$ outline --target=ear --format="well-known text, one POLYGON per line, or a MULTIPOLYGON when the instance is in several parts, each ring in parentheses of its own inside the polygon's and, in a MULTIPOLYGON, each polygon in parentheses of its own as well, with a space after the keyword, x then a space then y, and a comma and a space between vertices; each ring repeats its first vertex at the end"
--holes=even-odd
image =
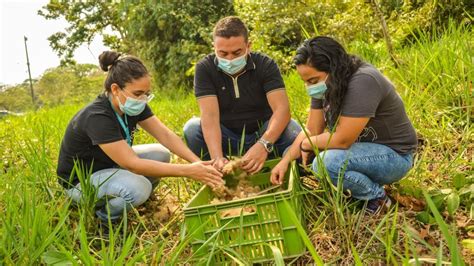
POLYGON ((247 44, 247 47, 249 53, 251 50, 252 42, 249 40, 247 44))
POLYGON ((118 96, 118 91, 119 93, 120 87, 117 85, 119 84, 113 83, 111 85, 111 92, 114 96, 118 96))

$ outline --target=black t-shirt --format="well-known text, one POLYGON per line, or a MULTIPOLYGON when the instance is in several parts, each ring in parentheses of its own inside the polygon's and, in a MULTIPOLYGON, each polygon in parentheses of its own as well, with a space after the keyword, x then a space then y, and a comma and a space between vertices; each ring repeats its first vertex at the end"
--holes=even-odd
POLYGON ((220 121, 223 125, 236 133, 242 133, 244 126, 246 133, 254 132, 258 130, 260 125, 271 117, 273 113, 269 105, 266 95, 270 92, 279 89, 284 89, 285 86, 277 64, 272 59, 265 55, 260 53, 251 52, 247 58, 247 63, 243 72, 234 77, 227 74, 217 67, 217 60, 215 54, 209 54, 196 64, 194 82, 195 96, 199 98, 211 96, 217 96, 219 107, 220 117, 220 121))
MULTIPOLYGON (((388 146, 400 154, 405 154, 413 152, 417 146, 417 139, 415 130, 406 113, 402 100, 396 91, 392 83, 378 70, 374 66, 365 63, 352 75, 342 105, 341 115, 349 117, 369 117, 370 119, 358 138, 357 142, 371 142, 381 144, 388 146)), ((314 109, 323 109, 328 125, 334 125, 335 121, 327 116, 329 106, 324 100, 313 98, 310 106, 314 109)))
MULTIPOLYGON (((77 113, 68 124, 65 135, 62 141, 59 155, 57 171, 60 184, 67 188, 69 188, 79 182, 77 176, 72 177, 71 181, 69 181, 74 165, 74 159, 83 165, 84 169, 88 172, 92 165, 92 172, 108 168, 118 167, 116 163, 104 153, 98 145, 104 144, 126 139, 126 135, 120 124, 116 115, 107 96, 101 94, 95 100, 77 113)), ((132 142, 137 123, 154 115, 148 105, 147 105, 143 112, 136 116, 127 116, 128 126, 131 133, 132 142)))

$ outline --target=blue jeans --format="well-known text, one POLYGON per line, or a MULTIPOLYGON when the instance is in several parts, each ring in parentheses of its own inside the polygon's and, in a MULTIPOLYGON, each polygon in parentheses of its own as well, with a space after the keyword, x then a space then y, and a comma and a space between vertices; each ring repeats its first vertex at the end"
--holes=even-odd
MULTIPOLYGON (((267 129, 269 121, 266 121, 258 131, 247 134, 245 134, 243 148, 243 153, 239 154, 240 145, 242 138, 242 134, 237 134, 224 126, 220 124, 222 139, 222 150, 225 156, 231 155, 238 156, 243 155, 250 147, 254 145, 267 129)), ((201 118, 192 118, 185 123, 184 130, 184 137, 189 148, 198 156, 205 160, 209 160, 210 156, 204 138, 201 126, 201 118)), ((270 153, 268 158, 273 158, 281 156, 286 149, 291 145, 301 130, 301 128, 296 121, 290 120, 286 128, 275 143, 274 146, 274 152, 270 153)))
MULTIPOLYGON (((339 175, 343 175, 343 189, 351 191, 352 197, 362 200, 369 200, 384 197, 385 193, 383 185, 392 183, 401 180, 411 168, 413 163, 413 154, 400 155, 396 152, 387 146, 373 143, 358 143, 353 144, 348 150, 333 149, 324 151, 319 154, 323 163, 327 170, 333 184, 337 185, 339 175)), ((312 168, 317 174, 320 169, 316 157, 312 163, 312 168)))
MULTIPOLYGON (((127 170, 116 168, 103 169, 93 173, 90 177, 90 181, 97 189, 97 195, 98 199, 108 199, 105 201, 100 200, 96 214, 101 220, 108 221, 108 208, 110 212, 110 219, 115 220, 122 217, 124 209, 128 210, 132 208, 140 205, 148 199, 153 189, 159 182, 159 178, 151 178, 135 174, 127 170)), ((143 145, 137 145, 132 147, 140 158, 154 160, 162 162, 170 162, 170 151, 160 144, 145 144, 143 145)), ((66 190, 66 194, 76 203, 80 203, 82 194, 80 183, 73 188, 66 190)))

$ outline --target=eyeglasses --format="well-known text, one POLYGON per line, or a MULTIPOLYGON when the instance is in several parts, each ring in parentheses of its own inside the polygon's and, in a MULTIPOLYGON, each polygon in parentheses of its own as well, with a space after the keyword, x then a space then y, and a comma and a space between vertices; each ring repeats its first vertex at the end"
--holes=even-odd
POLYGON ((149 102, 156 96, 152 93, 148 92, 142 95, 138 96, 132 94, 126 90, 124 89, 120 90, 122 91, 126 91, 125 92, 129 93, 129 95, 136 99, 148 102, 149 102))

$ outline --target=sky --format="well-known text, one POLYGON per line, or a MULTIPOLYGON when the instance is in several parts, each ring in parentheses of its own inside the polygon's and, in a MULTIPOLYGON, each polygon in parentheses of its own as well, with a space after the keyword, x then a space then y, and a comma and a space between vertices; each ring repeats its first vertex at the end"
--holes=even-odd
MULTIPOLYGON (((38 78, 46 69, 58 66, 60 61, 57 55, 49 45, 48 37, 54 33, 60 31, 64 31, 68 24, 66 20, 47 20, 43 17, 38 15, 36 12, 50 1, 45 0, 0 0, 0 84, 15 84, 20 83, 28 78, 28 74, 24 44, 24 35, 28 38, 27 44, 32 78, 38 78)), ((90 45, 83 44, 75 53, 74 58, 78 63, 87 63, 98 64, 98 55, 103 51, 108 49, 102 43, 102 38, 98 35, 90 45)))

